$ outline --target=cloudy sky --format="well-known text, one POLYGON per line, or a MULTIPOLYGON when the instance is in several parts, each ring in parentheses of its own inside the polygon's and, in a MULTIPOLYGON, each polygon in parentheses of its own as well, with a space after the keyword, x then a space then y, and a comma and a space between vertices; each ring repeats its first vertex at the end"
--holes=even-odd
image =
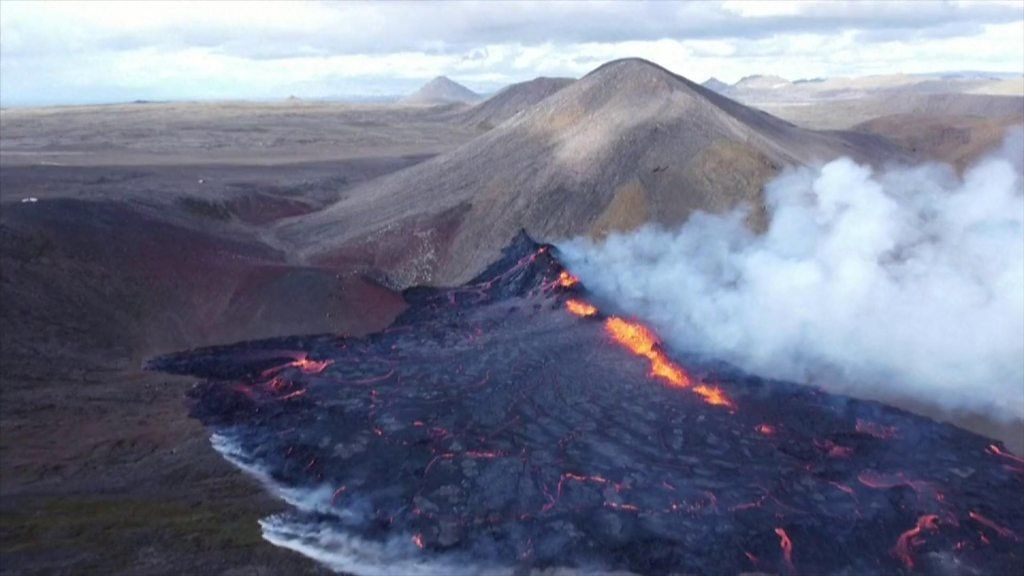
POLYGON ((436 75, 448 75, 479 92, 539 76, 581 76, 607 60, 630 56, 645 57, 698 82, 714 76, 731 83, 748 74, 776 74, 789 78, 905 72, 970 71, 1021 72, 1024 67, 1024 0, 965 2, 776 2, 536 3, 462 2, 425 4, 383 3, 15 2, 0 2, 0 99, 4 105, 110 102, 140 99, 261 99, 297 96, 315 98, 403 94, 436 75))

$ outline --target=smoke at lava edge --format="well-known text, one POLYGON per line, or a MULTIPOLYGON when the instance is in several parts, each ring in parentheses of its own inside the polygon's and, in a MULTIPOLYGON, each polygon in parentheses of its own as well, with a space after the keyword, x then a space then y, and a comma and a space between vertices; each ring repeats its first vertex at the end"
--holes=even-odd
POLYGON ((914 167, 890 167, 878 173, 842 158, 819 167, 785 171, 765 188, 771 221, 764 235, 752 234, 745 225, 745 208, 725 215, 696 214, 676 231, 647 226, 629 234, 613 234, 600 243, 578 238, 559 245, 568 265, 600 299, 653 325, 671 346, 728 361, 756 374, 816 384, 833 391, 886 400, 904 399, 952 412, 971 411, 1010 421, 1024 417, 1024 201, 1022 197, 1024 138, 1019 128, 1010 132, 1000 150, 967 169, 961 178, 948 166, 930 163, 914 167))

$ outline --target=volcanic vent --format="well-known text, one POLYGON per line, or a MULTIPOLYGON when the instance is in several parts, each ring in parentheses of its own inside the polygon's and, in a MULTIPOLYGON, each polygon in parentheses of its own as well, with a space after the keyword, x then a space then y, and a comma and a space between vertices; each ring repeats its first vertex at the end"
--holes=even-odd
POLYGON ((645 326, 599 311, 578 281, 558 263, 554 249, 520 235, 497 262, 463 287, 447 289, 414 288, 404 293, 410 307, 389 330, 360 340, 327 335, 279 339, 192 351, 153 359, 150 368, 206 378, 193 389, 194 415, 214 430, 214 444, 229 460, 261 478, 292 506, 291 511, 262 520, 265 537, 338 569, 358 573, 446 573, 491 569, 500 572, 559 566, 638 572, 862 574, 902 572, 1019 573, 1024 565, 1021 537, 1024 533, 1024 461, 985 438, 875 403, 828 395, 816 389, 749 377, 728 368, 674 360, 645 326))

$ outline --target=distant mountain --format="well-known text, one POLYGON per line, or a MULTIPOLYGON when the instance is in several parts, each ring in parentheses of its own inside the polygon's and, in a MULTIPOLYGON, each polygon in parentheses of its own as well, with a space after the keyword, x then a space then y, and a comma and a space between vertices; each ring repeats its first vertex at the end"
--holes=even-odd
POLYGON ((556 78, 540 77, 529 81, 510 85, 500 91, 490 98, 476 105, 462 114, 460 119, 463 123, 487 129, 493 128, 573 83, 576 79, 568 78, 556 78))
POLYGON ((762 106, 787 103, 804 104, 811 102, 845 102, 870 98, 882 98, 898 106, 902 99, 916 95, 965 94, 1024 95, 1024 83, 1019 76, 1002 77, 998 74, 959 72, 936 74, 905 74, 901 73, 852 77, 814 78, 790 82, 778 76, 748 76, 722 92, 748 105, 762 106))
POLYGON ((731 87, 737 90, 754 90, 775 89, 788 87, 791 83, 784 78, 772 75, 751 75, 741 79, 731 87))
POLYGON ((731 90, 732 86, 713 77, 702 83, 704 87, 720 94, 726 94, 731 90))
POLYGON ((478 94, 444 76, 439 76, 426 84, 414 93, 401 100, 402 103, 417 104, 467 103, 478 102, 482 97, 478 94))
POLYGON ((600 236, 614 230, 628 230, 650 221, 675 226, 697 210, 721 212, 744 202, 754 207, 753 226, 764 225, 762 186, 786 165, 808 164, 844 155, 874 163, 902 158, 902 154, 878 136, 808 131, 733 101, 647 61, 632 59, 608 63, 452 152, 357 187, 337 203, 317 213, 297 218, 277 229, 280 238, 311 263, 332 265, 360 263, 387 271, 394 286, 406 286, 418 283, 457 284, 475 275, 522 228, 538 239, 555 240, 582 234, 600 236))

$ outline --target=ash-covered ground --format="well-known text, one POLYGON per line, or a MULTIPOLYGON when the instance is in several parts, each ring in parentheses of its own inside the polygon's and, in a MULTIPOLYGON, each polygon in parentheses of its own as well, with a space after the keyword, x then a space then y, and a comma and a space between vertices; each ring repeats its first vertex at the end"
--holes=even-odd
POLYGON ((593 308, 582 286, 562 270, 553 249, 520 236, 500 260, 466 286, 452 289, 410 289, 404 294, 411 307, 387 331, 358 340, 328 335, 277 339, 192 351, 153 359, 150 369, 202 377, 192 392, 195 416, 212 428, 214 444, 227 459, 263 480, 292 510, 262 520, 265 539, 301 552, 337 570, 361 574, 518 572, 557 567, 656 574, 687 573, 874 574, 878 573, 1005 574, 1024 571, 1024 461, 989 439, 887 406, 830 395, 813 388, 749 377, 729 368, 674 354, 672 360, 644 327, 593 308))

